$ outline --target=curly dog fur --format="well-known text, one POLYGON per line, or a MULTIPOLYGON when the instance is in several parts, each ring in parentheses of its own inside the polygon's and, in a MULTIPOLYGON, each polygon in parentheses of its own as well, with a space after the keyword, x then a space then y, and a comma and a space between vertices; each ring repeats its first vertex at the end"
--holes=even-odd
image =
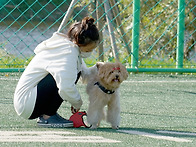
POLYGON ((93 74, 89 75, 86 89, 87 93, 89 96, 89 105, 87 113, 87 119, 88 123, 92 125, 90 129, 96 129, 99 125, 102 119, 106 118, 105 117, 104 107, 107 105, 107 120, 111 125, 113 129, 117 129, 119 128, 120 120, 120 104, 119 87, 122 82, 127 79, 128 75, 128 73, 126 69, 120 62, 114 63, 106 63, 98 62, 96 65, 97 69, 95 73, 94 71, 93 74))

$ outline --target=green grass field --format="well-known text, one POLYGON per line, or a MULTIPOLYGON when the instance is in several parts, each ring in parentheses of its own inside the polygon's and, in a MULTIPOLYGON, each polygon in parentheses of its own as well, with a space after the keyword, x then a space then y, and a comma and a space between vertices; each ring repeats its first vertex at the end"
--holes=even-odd
MULTIPOLYGON (((137 147, 155 147, 160 146, 195 147, 196 145, 196 75, 163 75, 159 74, 155 75, 139 74, 131 74, 128 80, 121 85, 121 123, 119 131, 110 129, 110 125, 105 122, 102 122, 100 128, 96 130, 90 130, 86 128, 74 128, 60 129, 38 128, 36 125, 36 120, 26 120, 16 115, 13 106, 13 96, 16 85, 20 75, 19 73, 0 73, 0 121, 0 147, 9 146, 31 147, 44 146, 66 146, 73 147, 77 146, 81 147, 96 146, 115 146, 126 147, 130 146, 137 147)), ((88 102, 88 98, 85 92, 85 85, 80 84, 79 82, 78 87, 84 102, 81 111, 87 110, 88 102)), ((70 103, 64 103, 59 110, 59 112, 63 117, 68 118, 71 116, 70 107, 70 103)))

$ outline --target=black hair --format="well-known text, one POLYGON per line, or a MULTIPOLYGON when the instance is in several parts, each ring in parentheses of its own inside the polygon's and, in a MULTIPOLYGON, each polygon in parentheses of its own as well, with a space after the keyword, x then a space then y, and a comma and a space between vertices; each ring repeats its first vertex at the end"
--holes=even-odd
POLYGON ((97 41, 99 41, 99 32, 97 28, 94 23, 95 20, 93 18, 89 17, 84 17, 86 18, 83 18, 81 22, 77 22, 71 25, 68 32, 68 36, 71 41, 76 41, 74 42, 78 45, 82 45, 84 46, 90 43, 97 41))

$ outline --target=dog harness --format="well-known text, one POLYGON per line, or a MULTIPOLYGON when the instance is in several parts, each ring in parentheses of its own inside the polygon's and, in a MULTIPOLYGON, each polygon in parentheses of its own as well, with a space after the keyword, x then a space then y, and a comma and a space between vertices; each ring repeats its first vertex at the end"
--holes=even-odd
POLYGON ((108 94, 112 94, 116 91, 109 90, 104 87, 98 82, 97 82, 93 85, 98 85, 98 86, 104 93, 108 94))
POLYGON ((87 127, 85 128, 89 128, 90 127, 86 125, 83 118, 83 117, 88 115, 87 114, 84 110, 83 112, 77 112, 72 115, 69 120, 72 121, 73 121, 73 127, 78 128, 82 126, 87 127))

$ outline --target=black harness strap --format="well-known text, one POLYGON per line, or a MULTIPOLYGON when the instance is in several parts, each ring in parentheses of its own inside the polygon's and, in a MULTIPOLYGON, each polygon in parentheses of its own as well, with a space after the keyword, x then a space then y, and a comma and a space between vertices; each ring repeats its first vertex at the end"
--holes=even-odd
POLYGON ((98 82, 97 82, 93 85, 97 85, 104 93, 108 94, 112 94, 116 91, 109 90, 104 87, 98 82))

